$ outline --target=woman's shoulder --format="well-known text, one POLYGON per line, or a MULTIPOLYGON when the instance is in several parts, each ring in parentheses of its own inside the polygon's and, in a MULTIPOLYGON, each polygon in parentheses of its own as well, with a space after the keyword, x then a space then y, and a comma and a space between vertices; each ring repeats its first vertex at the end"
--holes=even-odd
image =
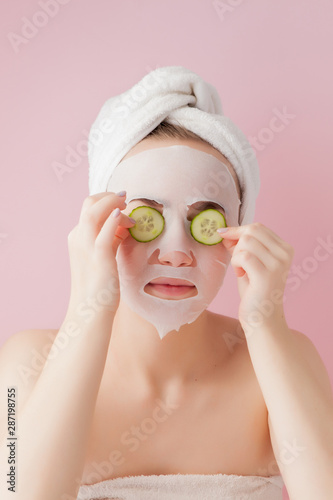
POLYGON ((45 348, 46 341, 53 341, 59 329, 28 329, 26 330, 22 330, 15 333, 8 337, 1 347, 0 351, 0 355, 3 361, 9 357, 12 359, 16 357, 23 356, 26 361, 35 353, 35 349, 45 348))
POLYGON ((47 339, 54 339, 59 330, 57 329, 27 329, 25 330, 21 330, 15 333, 8 337, 1 348, 1 350, 5 348, 7 349, 12 348, 17 348, 21 346, 27 347, 28 345, 37 346, 45 343, 47 339))
POLYGON ((26 399, 31 392, 43 368, 54 339, 58 331, 55 329, 29 329, 19 331, 13 334, 5 341, 0 350, 0 389, 4 391, 11 387, 15 387, 17 391, 18 412, 23 405, 26 399))

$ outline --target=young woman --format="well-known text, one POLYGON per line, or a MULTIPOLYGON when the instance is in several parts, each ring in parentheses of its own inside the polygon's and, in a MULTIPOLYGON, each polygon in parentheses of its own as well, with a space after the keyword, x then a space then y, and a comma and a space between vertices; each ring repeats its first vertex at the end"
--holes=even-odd
MULTIPOLYGON (((223 204, 228 187, 218 193, 214 201, 197 199, 209 171, 199 168, 192 178, 182 154, 206 155, 224 165, 234 183, 233 202, 242 195, 233 166, 222 153, 196 135, 179 127, 163 123, 134 146, 122 160, 127 170, 126 184, 119 187, 122 177, 111 178, 110 186, 120 188, 92 195, 84 200, 79 221, 68 237, 71 271, 71 296, 66 316, 59 330, 31 330, 17 333, 8 340, 1 350, 1 390, 16 386, 17 394, 19 464, 15 496, 2 483, 1 498, 44 500, 103 498, 227 498, 281 499, 282 476, 292 499, 329 498, 332 484, 332 393, 326 369, 312 343, 302 334, 288 328, 283 313, 283 290, 293 254, 292 247, 260 223, 239 226, 236 222, 238 214, 227 213, 223 204), (200 290, 215 294, 230 262, 237 276, 240 298, 239 319, 210 312, 204 307, 194 320, 177 324, 177 309, 189 299, 199 305, 200 290), (222 213, 229 228, 218 245, 203 245, 195 240, 189 229, 194 218, 209 207, 222 213), (151 207, 165 217, 165 228, 154 240, 144 243, 133 238, 135 207, 151 207), (152 198, 142 175, 148 166, 151 172, 156 154, 174 152, 182 161, 157 165, 152 198), (153 305, 158 303, 163 320, 179 326, 167 332, 160 330, 153 305), (151 269, 163 278, 144 282, 151 269), (306 482, 305 474, 311 476, 311 484, 306 482)), ((1 446, 1 469, 8 453, 3 439, 1 446)), ((3 416, 2 429, 7 427, 3 416)))

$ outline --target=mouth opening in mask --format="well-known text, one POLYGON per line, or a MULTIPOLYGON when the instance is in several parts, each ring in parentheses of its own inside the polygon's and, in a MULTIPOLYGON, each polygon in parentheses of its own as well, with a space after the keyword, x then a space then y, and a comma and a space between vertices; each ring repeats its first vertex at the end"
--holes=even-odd
POLYGON ((150 295, 171 300, 175 300, 178 298, 182 298, 193 297, 199 294, 196 287, 192 282, 182 279, 164 277, 160 277, 152 280, 144 286, 144 292, 150 295))

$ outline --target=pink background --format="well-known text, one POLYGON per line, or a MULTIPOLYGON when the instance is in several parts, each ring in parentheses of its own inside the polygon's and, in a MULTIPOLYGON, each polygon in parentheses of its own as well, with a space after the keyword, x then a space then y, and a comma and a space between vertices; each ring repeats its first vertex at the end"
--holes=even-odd
MULTIPOLYGON (((133 1, 81 0, 58 0, 56 13, 41 15, 43 0, 1 3, 1 57, 3 70, 1 99, 2 131, 1 203, 0 220, 1 297, 1 343, 12 334, 23 329, 59 328, 66 312, 70 284, 67 235, 77 222, 83 200, 88 194, 88 161, 82 149, 76 167, 59 182, 53 170, 54 162, 66 163, 67 150, 80 148, 92 123, 105 100, 128 89, 153 68, 170 65, 182 65, 196 72, 218 89, 226 114, 251 138, 255 137, 262 184, 257 205, 256 220, 266 225, 295 248, 294 262, 304 273, 297 286, 286 288, 285 310, 289 326, 304 333, 314 342, 333 380, 332 304, 333 250, 320 250, 326 261, 314 257, 319 238, 326 241, 332 238, 332 87, 333 5, 329 1, 283 0, 276 2, 229 0, 220 3, 204 0, 133 1), (285 109, 292 117, 276 131, 272 120, 277 110, 285 109), (22 29, 27 43, 17 41, 16 52, 7 35, 11 32, 22 36, 22 29), (27 33, 27 23, 33 21, 40 26, 31 34, 27 33), (226 12, 222 12, 221 4, 229 6, 226 12)), ((239 300, 234 273, 230 267, 225 282, 218 296, 210 306, 211 310, 236 317, 239 300)))

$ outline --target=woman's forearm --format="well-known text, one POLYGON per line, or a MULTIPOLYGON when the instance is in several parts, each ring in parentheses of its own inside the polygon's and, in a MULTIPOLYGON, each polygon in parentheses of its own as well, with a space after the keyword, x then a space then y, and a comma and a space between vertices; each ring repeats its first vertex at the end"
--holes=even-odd
POLYGON ((19 447, 19 469, 15 499, 20 500, 67 500, 76 498, 83 470, 87 444, 99 388, 106 360, 114 316, 114 312, 103 309, 96 312, 87 324, 72 309, 67 312, 66 317, 55 339, 42 371, 30 396, 17 417, 17 431, 19 447))
POLYGON ((327 398, 327 393, 323 393, 323 388, 311 370, 294 335, 283 321, 281 324, 272 322, 268 327, 264 325, 254 329, 247 339, 250 356, 268 411, 271 429, 274 434, 274 451, 291 499, 296 500, 300 499, 305 500, 317 498, 324 500, 331 498, 333 483, 333 400, 327 398))

